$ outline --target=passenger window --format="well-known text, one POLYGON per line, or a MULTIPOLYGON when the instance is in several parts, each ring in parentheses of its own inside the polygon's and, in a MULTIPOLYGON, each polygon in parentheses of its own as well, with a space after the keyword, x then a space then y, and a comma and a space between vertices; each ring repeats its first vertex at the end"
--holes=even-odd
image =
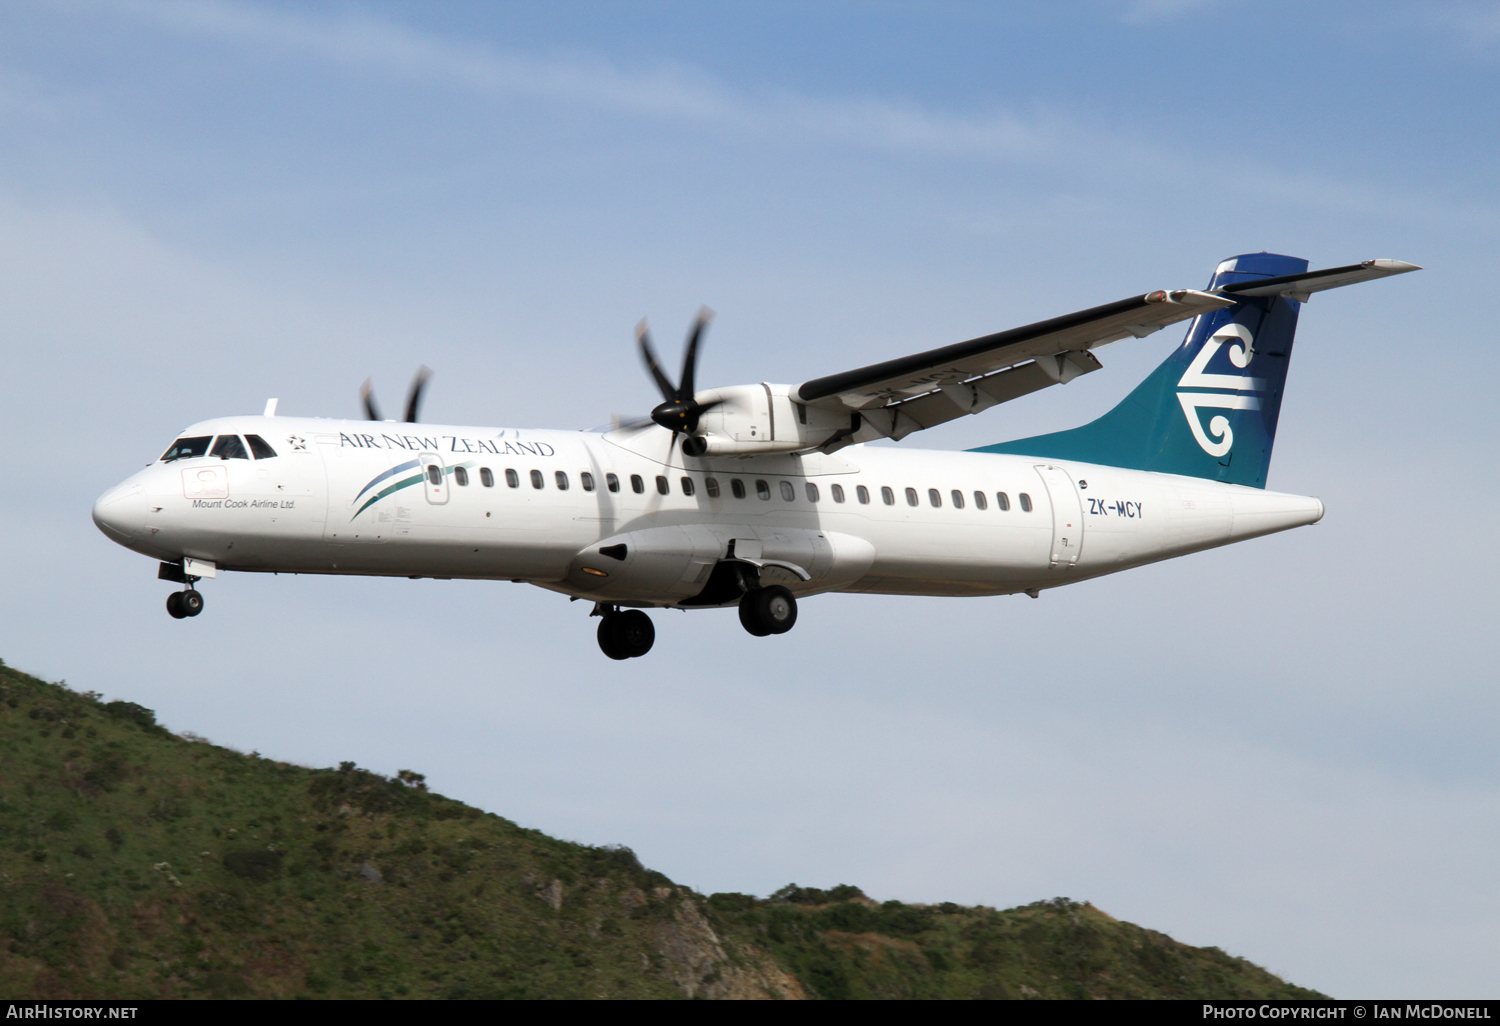
POLYGON ((1009 511, 1010 507, 1010 501, 1007 493, 1003 492, 997 492, 996 496, 998 508, 1002 511, 1009 511))
POLYGON ((790 502, 795 500, 795 490, 793 486, 790 482, 784 480, 779 483, 781 495, 784 501, 790 502))
POLYGON ((442 485, 442 471, 436 464, 429 464, 426 469, 427 478, 430 484, 437 486, 442 485))
POLYGON ((609 492, 618 493, 620 486, 618 476, 612 472, 606 473, 606 486, 609 492))
POLYGON ((813 503, 817 503, 820 498, 818 486, 814 483, 808 481, 805 485, 806 494, 809 502, 813 503))
POLYGON ((769 484, 764 480, 756 480, 756 489, 757 497, 763 501, 767 501, 771 498, 771 494, 769 484))
POLYGON ((936 489, 928 489, 928 496, 930 504, 935 508, 942 507, 942 498, 940 492, 936 489))
POLYGON ((959 509, 964 508, 965 503, 963 494, 960 490, 954 489, 951 493, 951 497, 954 508, 959 509))
POLYGON ((544 478, 541 471, 534 469, 530 471, 530 479, 534 489, 540 489, 544 488, 544 478))
POLYGON ((833 500, 837 503, 843 503, 845 500, 845 493, 842 486, 836 483, 831 485, 830 490, 833 500))
POLYGON ((168 462, 184 458, 201 457, 207 453, 212 436, 196 436, 177 439, 161 457, 161 461, 168 462))
POLYGON ((688 497, 694 496, 695 492, 695 488, 693 480, 689 477, 683 476, 680 482, 683 494, 688 497))
POLYGON ((862 485, 856 486, 856 497, 861 504, 868 504, 870 500, 868 489, 862 485))
POLYGON ((238 435, 225 435, 219 437, 210 455, 224 459, 251 459, 238 435))
POLYGON ((705 486, 707 494, 710 498, 718 498, 720 495, 720 487, 716 478, 710 477, 705 479, 705 486))
POLYGON ((973 494, 974 503, 977 509, 982 510, 987 510, 987 498, 984 492, 976 490, 973 494))
POLYGON ((743 500, 746 496, 746 491, 742 479, 731 479, 731 491, 734 498, 743 500))
POLYGON ((1019 493, 1019 501, 1020 507, 1023 512, 1031 512, 1033 507, 1031 498, 1028 493, 1019 493))
POLYGON ((255 434, 245 436, 255 460, 274 458, 277 455, 273 448, 260 436, 255 434))
POLYGON ((655 478, 656 489, 660 495, 668 495, 670 490, 668 481, 666 477, 658 474, 655 478))
POLYGON ((595 487, 594 476, 588 472, 580 472, 580 485, 584 491, 592 492, 595 487))
POLYGON ((520 483, 519 476, 516 470, 507 468, 504 472, 507 484, 510 488, 518 488, 520 483))
POLYGON ((643 494, 645 490, 643 478, 637 474, 632 474, 630 478, 633 492, 637 494, 643 494))
POLYGON ((905 492, 906 500, 909 506, 914 507, 919 504, 918 493, 914 488, 906 487, 905 492))
POLYGON ((882 497, 884 504, 890 506, 895 504, 895 498, 893 490, 888 486, 882 486, 881 491, 882 497))
POLYGON ((495 481, 493 473, 490 468, 482 467, 480 470, 480 479, 483 486, 488 488, 494 487, 495 481))
POLYGON ((557 488, 562 491, 568 490, 569 486, 569 479, 567 474, 562 471, 556 471, 554 475, 557 488))
POLYGON ((469 483, 467 469, 461 466, 455 467, 453 472, 454 476, 455 484, 461 487, 467 487, 469 483))

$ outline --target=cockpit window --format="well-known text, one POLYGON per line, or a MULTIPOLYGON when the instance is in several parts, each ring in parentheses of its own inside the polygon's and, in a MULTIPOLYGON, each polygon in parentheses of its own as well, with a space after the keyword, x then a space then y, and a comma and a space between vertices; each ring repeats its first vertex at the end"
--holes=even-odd
POLYGON ((250 434, 245 437, 256 460, 274 458, 278 454, 260 435, 250 434))
POLYGON ((164 463, 184 458, 201 457, 207 453, 212 436, 196 436, 177 439, 161 458, 164 463))
POLYGON ((224 435, 219 437, 210 455, 225 459, 251 459, 238 435, 224 435))

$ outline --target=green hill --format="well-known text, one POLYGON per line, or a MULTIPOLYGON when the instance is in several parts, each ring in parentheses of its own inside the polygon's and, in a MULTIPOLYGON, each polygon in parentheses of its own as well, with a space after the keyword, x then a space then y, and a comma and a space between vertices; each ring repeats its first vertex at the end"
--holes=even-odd
POLYGON ((628 848, 565 843, 428 791, 418 773, 388 779, 348 764, 320 771, 273 761, 169 733, 142 707, 52 685, 0 665, 0 991, 14 997, 429 997, 834 998, 1317 997, 1217 948, 1193 948, 1063 898, 1009 910, 871 902, 855 887, 787 888, 765 900, 737 894, 699 895, 642 866, 628 848))

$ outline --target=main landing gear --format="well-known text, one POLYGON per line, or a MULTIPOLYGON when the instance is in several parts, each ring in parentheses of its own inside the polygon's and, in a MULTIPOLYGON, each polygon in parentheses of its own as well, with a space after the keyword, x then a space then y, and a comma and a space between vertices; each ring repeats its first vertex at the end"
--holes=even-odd
POLYGON ((190 586, 185 591, 171 593, 166 602, 167 611, 173 618, 180 619, 199 615, 204 607, 204 600, 201 594, 190 586))
POLYGON ((654 643, 655 635, 654 626, 649 616, 639 609, 620 611, 613 606, 600 606, 596 608, 596 614, 601 616, 597 637, 600 648, 610 659, 621 660, 642 656, 649 652, 654 643))
MULTIPOLYGON (((656 633, 651 618, 640 609, 621 610, 611 604, 597 603, 592 615, 602 617, 597 632, 598 644, 605 655, 614 660, 622 660, 643 656, 653 648, 656 633)), ((754 587, 744 593, 738 604, 740 621, 749 634, 760 637, 787 633, 795 624, 798 613, 796 599, 788 589, 778 584, 764 587, 754 587)), ((174 612, 174 616, 193 615, 174 612)), ((185 591, 182 595, 197 593, 185 591)))
POLYGON ((778 584, 753 589, 745 593, 738 605, 740 621, 748 633, 757 637, 786 633, 795 625, 798 613, 795 596, 786 588, 778 584))

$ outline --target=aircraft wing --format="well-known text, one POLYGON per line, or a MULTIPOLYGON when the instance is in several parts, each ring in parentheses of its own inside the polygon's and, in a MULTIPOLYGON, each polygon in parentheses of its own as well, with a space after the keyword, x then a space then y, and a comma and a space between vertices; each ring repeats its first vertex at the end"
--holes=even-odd
POLYGON ((1143 337, 1174 323, 1234 304, 1234 298, 1193 290, 1161 290, 921 353, 808 381, 794 390, 794 398, 811 406, 860 411, 880 434, 896 438, 1057 383, 1064 383, 1101 366, 1088 350, 1128 337, 1143 337), (890 414, 889 431, 880 413, 883 409, 890 414))
POLYGON ((1284 296, 1303 303, 1315 292, 1419 269, 1418 265, 1381 258, 1352 265, 1224 285, 1211 292, 1190 290, 1158 291, 917 354, 805 382, 792 392, 801 403, 832 410, 859 411, 865 426, 849 439, 862 441, 881 436, 896 439, 1099 369, 1101 365, 1089 350, 1130 336, 1143 337, 1171 324, 1229 306, 1245 297, 1284 296))

